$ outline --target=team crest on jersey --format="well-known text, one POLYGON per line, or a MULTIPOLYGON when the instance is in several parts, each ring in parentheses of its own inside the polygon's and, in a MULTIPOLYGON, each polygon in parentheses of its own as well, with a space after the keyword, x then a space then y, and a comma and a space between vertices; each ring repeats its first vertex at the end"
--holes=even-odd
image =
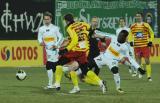
POLYGON ((137 32, 136 35, 137 38, 143 38, 143 36, 142 32, 137 32))

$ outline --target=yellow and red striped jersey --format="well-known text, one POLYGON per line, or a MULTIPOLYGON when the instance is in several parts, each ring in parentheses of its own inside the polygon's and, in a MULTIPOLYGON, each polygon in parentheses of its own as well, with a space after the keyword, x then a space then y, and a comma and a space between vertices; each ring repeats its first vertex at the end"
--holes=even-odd
POLYGON ((134 42, 134 47, 146 47, 148 43, 148 42, 152 42, 154 38, 154 33, 149 24, 147 23, 141 22, 143 23, 134 23, 130 28, 130 30, 128 38, 128 42, 134 42))
POLYGON ((89 45, 88 36, 89 32, 88 31, 90 27, 90 25, 84 22, 76 22, 70 25, 69 26, 67 29, 67 31, 71 39, 71 40, 68 46, 67 47, 68 50, 77 51, 88 51, 89 49, 89 45))

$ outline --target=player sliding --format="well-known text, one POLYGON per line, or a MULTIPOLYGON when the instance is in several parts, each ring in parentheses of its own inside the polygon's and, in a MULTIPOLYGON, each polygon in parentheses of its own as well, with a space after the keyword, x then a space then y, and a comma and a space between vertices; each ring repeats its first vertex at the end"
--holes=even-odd
POLYGON ((119 93, 123 93, 125 92, 121 89, 120 84, 120 77, 118 69, 119 69, 118 64, 121 61, 122 62, 128 58, 128 63, 136 68, 142 75, 146 73, 145 72, 132 57, 130 57, 128 48, 126 44, 126 40, 128 35, 128 32, 126 30, 122 30, 119 34, 118 37, 112 35, 108 35, 108 33, 101 32, 99 31, 95 31, 96 35, 99 37, 107 37, 111 38, 111 42, 109 46, 106 51, 102 54, 95 58, 96 62, 99 66, 102 65, 108 65, 109 67, 109 68, 113 74, 115 83, 116 85, 116 89, 119 93))
MULTIPOLYGON (((90 71, 89 72, 88 67, 87 53, 89 49, 88 33, 89 33, 88 31, 90 27, 87 23, 83 22, 75 22, 72 15, 70 14, 68 14, 64 16, 65 22, 66 20, 67 28, 67 33, 68 33, 70 38, 70 42, 65 48, 60 50, 59 53, 61 56, 58 62, 58 66, 56 67, 55 78, 56 80, 55 85, 57 90, 60 90, 60 86, 63 70, 63 66, 69 63, 72 63, 77 62, 77 63, 80 69, 81 67, 82 73, 82 78, 86 78, 84 79, 87 83, 89 78, 90 79, 89 83, 90 82, 94 83, 100 86, 102 90, 103 93, 105 93, 106 89, 104 83, 103 85, 103 81, 92 71, 90 71)), ((80 91, 80 89, 78 85, 78 80, 77 75, 75 71, 76 70, 71 70, 70 72, 72 83, 73 81, 74 88, 68 93, 76 93, 80 91)))

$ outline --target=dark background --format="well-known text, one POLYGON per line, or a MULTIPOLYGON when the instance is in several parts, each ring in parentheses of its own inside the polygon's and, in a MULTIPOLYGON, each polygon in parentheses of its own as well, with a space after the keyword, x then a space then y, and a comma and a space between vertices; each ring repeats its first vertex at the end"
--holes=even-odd
MULTIPOLYGON (((28 31, 27 29, 27 25, 26 21, 25 17, 22 18, 25 19, 23 22, 23 28, 21 28, 21 22, 18 22, 17 25, 17 32, 15 32, 15 22, 13 21, 14 17, 14 15, 17 15, 17 18, 20 19, 20 14, 22 14, 24 16, 24 13, 27 12, 27 14, 28 20, 30 16, 33 16, 33 21, 38 13, 42 13, 46 11, 52 12, 53 16, 54 17, 54 12, 55 8, 54 4, 54 0, 0 0, 0 40, 32 40, 37 39, 37 32, 32 32, 32 27, 30 24, 28 31), (12 31, 10 31, 6 32, 6 30, 2 25, 2 21, 3 17, 1 17, 5 14, 4 11, 6 8, 6 3, 10 4, 8 9, 11 10, 12 15, 12 19, 8 21, 9 26, 13 27, 12 28, 12 31)), ((40 17, 36 20, 35 25, 35 29, 38 27, 40 19, 40 17)), ((54 22, 54 18, 53 19, 54 22)), ((42 26, 42 23, 41 24, 42 26)))
POLYGON ((157 2, 158 8, 157 6, 158 10, 158 20, 157 18, 158 22, 158 37, 160 37, 160 0, 157 0, 158 4, 157 2))

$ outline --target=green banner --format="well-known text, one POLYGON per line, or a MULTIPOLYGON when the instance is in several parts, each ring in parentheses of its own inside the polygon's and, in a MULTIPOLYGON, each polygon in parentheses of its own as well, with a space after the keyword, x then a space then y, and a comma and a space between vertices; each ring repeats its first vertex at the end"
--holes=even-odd
POLYGON ((56 3, 56 16, 55 21, 56 25, 60 26, 64 35, 65 35, 65 23, 63 19, 63 16, 68 13, 72 13, 75 17, 75 20, 82 21, 84 21, 90 23, 90 21, 93 16, 97 16, 99 19, 99 28, 104 31, 106 31, 110 33, 114 33, 115 35, 115 32, 118 27, 118 22, 120 17, 126 18, 125 19, 128 26, 129 26, 135 22, 135 20, 134 16, 138 11, 143 12, 144 9, 148 9, 150 8, 149 3, 144 0, 143 1, 139 0, 130 0, 126 1, 122 0, 105 1, 99 0, 76 0, 57 0, 56 3))

